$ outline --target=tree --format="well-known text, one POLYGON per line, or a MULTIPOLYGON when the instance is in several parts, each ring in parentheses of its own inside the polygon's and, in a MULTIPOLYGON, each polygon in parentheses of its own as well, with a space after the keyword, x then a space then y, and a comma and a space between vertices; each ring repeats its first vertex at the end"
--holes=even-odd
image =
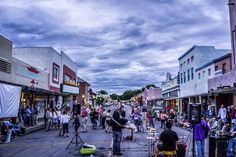
POLYGON ((116 94, 111 94, 110 96, 112 100, 118 100, 120 96, 116 94))
POLYGON ((96 102, 98 105, 102 105, 104 103, 105 99, 103 97, 99 96, 98 98, 97 96, 96 102))
POLYGON ((99 92, 103 95, 107 95, 109 93, 107 91, 103 90, 102 90, 99 92))
POLYGON ((156 88, 156 85, 152 84, 149 84, 145 87, 148 89, 152 87, 156 88))

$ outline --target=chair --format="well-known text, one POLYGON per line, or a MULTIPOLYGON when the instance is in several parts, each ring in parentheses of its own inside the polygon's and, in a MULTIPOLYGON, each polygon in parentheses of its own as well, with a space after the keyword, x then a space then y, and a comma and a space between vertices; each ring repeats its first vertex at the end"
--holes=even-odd
POLYGON ((163 157, 177 157, 177 155, 176 151, 162 151, 163 157))

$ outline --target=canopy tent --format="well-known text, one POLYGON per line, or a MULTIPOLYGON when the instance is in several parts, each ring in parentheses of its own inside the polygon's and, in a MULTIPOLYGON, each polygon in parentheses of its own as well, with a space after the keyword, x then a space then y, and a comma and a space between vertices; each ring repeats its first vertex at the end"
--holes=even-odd
POLYGON ((18 115, 19 106, 20 102, 21 92, 21 87, 9 85, 7 84, 0 83, 0 118, 15 117, 19 116, 18 115))

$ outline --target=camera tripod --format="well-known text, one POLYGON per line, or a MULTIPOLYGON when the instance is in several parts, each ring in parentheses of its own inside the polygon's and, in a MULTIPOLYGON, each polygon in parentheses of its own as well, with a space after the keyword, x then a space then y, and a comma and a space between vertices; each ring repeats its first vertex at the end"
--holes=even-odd
POLYGON ((75 144, 77 147, 79 144, 83 145, 84 143, 82 139, 81 138, 78 133, 79 123, 79 119, 78 115, 75 115, 74 126, 75 124, 75 135, 74 136, 66 148, 67 150, 71 144, 75 144))

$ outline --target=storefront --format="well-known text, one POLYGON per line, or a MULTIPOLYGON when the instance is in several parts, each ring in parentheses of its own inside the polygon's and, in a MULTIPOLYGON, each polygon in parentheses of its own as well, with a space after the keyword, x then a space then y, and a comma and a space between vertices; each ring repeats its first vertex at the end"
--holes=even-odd
POLYGON ((63 95, 63 104, 64 104, 69 107, 71 107, 76 99, 76 98, 79 94, 80 92, 79 87, 77 83, 74 82, 76 81, 67 81, 63 84, 61 84, 61 91, 63 95))

